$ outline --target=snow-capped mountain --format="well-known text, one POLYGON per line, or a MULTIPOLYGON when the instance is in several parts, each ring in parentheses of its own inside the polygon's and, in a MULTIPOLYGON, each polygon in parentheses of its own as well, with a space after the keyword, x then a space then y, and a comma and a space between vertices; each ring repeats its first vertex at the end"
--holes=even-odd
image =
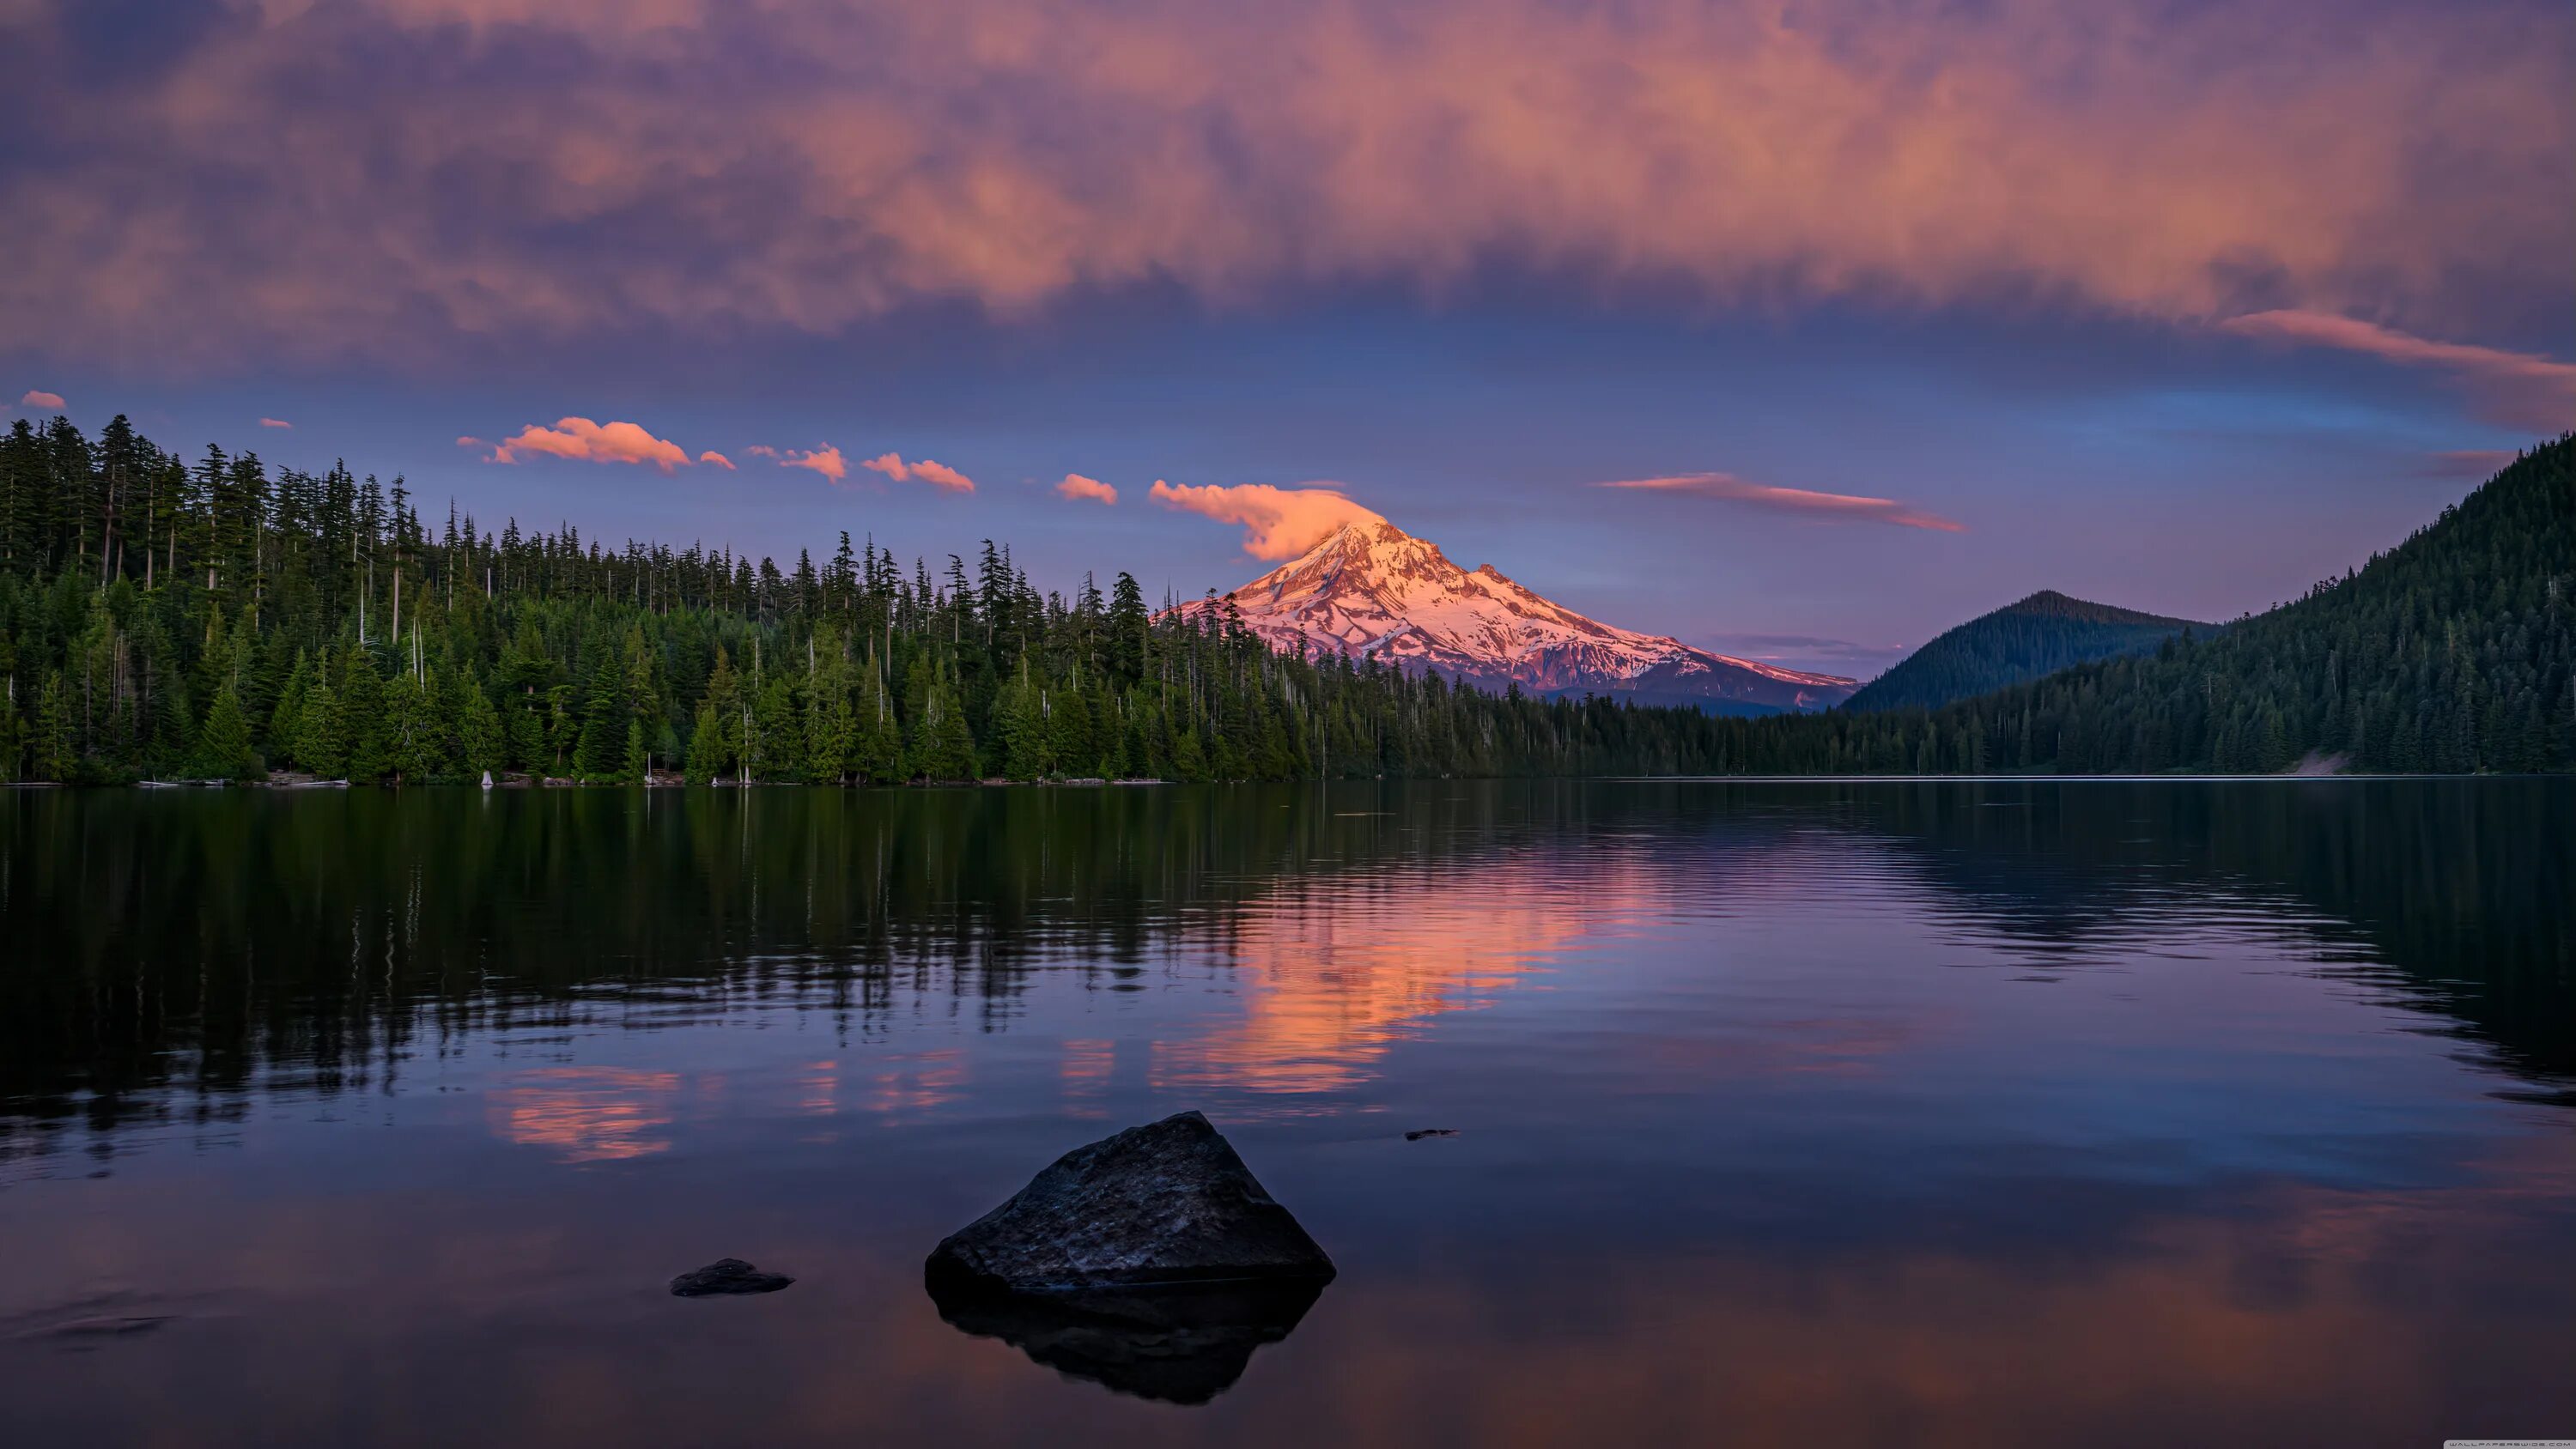
POLYGON ((1300 556, 1211 603, 1203 599, 1180 607, 1189 614, 1233 606, 1246 626, 1276 649, 1368 657, 1498 691, 1515 682, 1532 693, 1624 695, 1643 703, 1694 705, 1724 714, 1829 708, 1855 692, 1853 679, 1791 671, 1604 624, 1552 603, 1486 565, 1463 571, 1432 544, 1381 520, 1347 523, 1300 556))

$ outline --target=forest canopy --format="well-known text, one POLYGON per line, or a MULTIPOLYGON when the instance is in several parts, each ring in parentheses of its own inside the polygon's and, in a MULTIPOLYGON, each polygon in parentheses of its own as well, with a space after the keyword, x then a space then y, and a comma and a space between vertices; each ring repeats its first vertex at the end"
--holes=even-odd
POLYGON ((170 778, 255 780, 273 769, 353 782, 424 783, 509 774, 609 783, 683 771, 690 779, 854 784, 1004 778, 1292 779, 1385 776, 2280 770, 2315 752, 2379 770, 2566 770, 2576 763, 2576 493, 2569 438, 2536 449, 2401 547, 2269 614, 1936 709, 1734 719, 1606 701, 1491 694, 1345 656, 1276 655, 1223 610, 1150 608, 1131 576, 1041 593, 1000 546, 913 564, 843 531, 826 557, 767 558, 484 524, 467 514, 425 520, 402 479, 268 467, 252 452, 166 453, 118 417, 90 438, 65 419, 17 422, 0 447, 0 778, 106 784, 170 778))

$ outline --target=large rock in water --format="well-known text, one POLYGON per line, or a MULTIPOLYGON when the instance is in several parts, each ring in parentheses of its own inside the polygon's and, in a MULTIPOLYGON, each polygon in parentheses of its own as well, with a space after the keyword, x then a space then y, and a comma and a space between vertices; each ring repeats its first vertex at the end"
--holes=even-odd
POLYGON ((1325 1283, 1335 1275, 1329 1258, 1289 1212, 1272 1198, 1202 1113, 1189 1111, 1114 1135, 1063 1155, 1007 1202, 942 1241, 928 1258, 925 1275, 935 1296, 970 1290, 1055 1293, 1230 1282, 1325 1283))

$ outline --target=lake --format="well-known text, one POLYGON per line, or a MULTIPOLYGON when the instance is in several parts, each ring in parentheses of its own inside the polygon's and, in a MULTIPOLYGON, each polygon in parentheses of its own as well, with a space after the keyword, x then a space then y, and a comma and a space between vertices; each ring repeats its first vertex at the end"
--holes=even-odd
POLYGON ((2437 1444, 2446 1437, 2576 1434, 2576 781, 1447 782, 1319 787, 0 793, 0 1396, 11 1445, 1413 1444, 2437 1444), (1195 1106, 1337 1260, 1341 1276, 1310 1303, 1188 1334, 948 1321, 922 1288, 924 1254, 1067 1148, 1195 1106), (671 1276, 730 1255, 799 1280, 765 1297, 676 1299, 671 1276))

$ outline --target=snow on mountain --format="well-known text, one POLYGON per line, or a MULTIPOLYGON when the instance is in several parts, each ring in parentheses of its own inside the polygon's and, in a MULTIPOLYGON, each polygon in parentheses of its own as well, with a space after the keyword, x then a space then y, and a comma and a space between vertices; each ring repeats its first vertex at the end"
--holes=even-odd
POLYGON ((1625 695, 1644 703, 1695 705, 1725 714, 1830 708, 1857 689, 1856 680, 1786 670, 1599 623, 1545 599, 1486 565, 1463 571, 1432 544, 1379 519, 1347 523, 1295 559, 1216 600, 1181 605, 1191 615, 1232 605, 1245 625, 1276 649, 1368 657, 1497 691, 1513 683, 1532 693, 1625 695))

